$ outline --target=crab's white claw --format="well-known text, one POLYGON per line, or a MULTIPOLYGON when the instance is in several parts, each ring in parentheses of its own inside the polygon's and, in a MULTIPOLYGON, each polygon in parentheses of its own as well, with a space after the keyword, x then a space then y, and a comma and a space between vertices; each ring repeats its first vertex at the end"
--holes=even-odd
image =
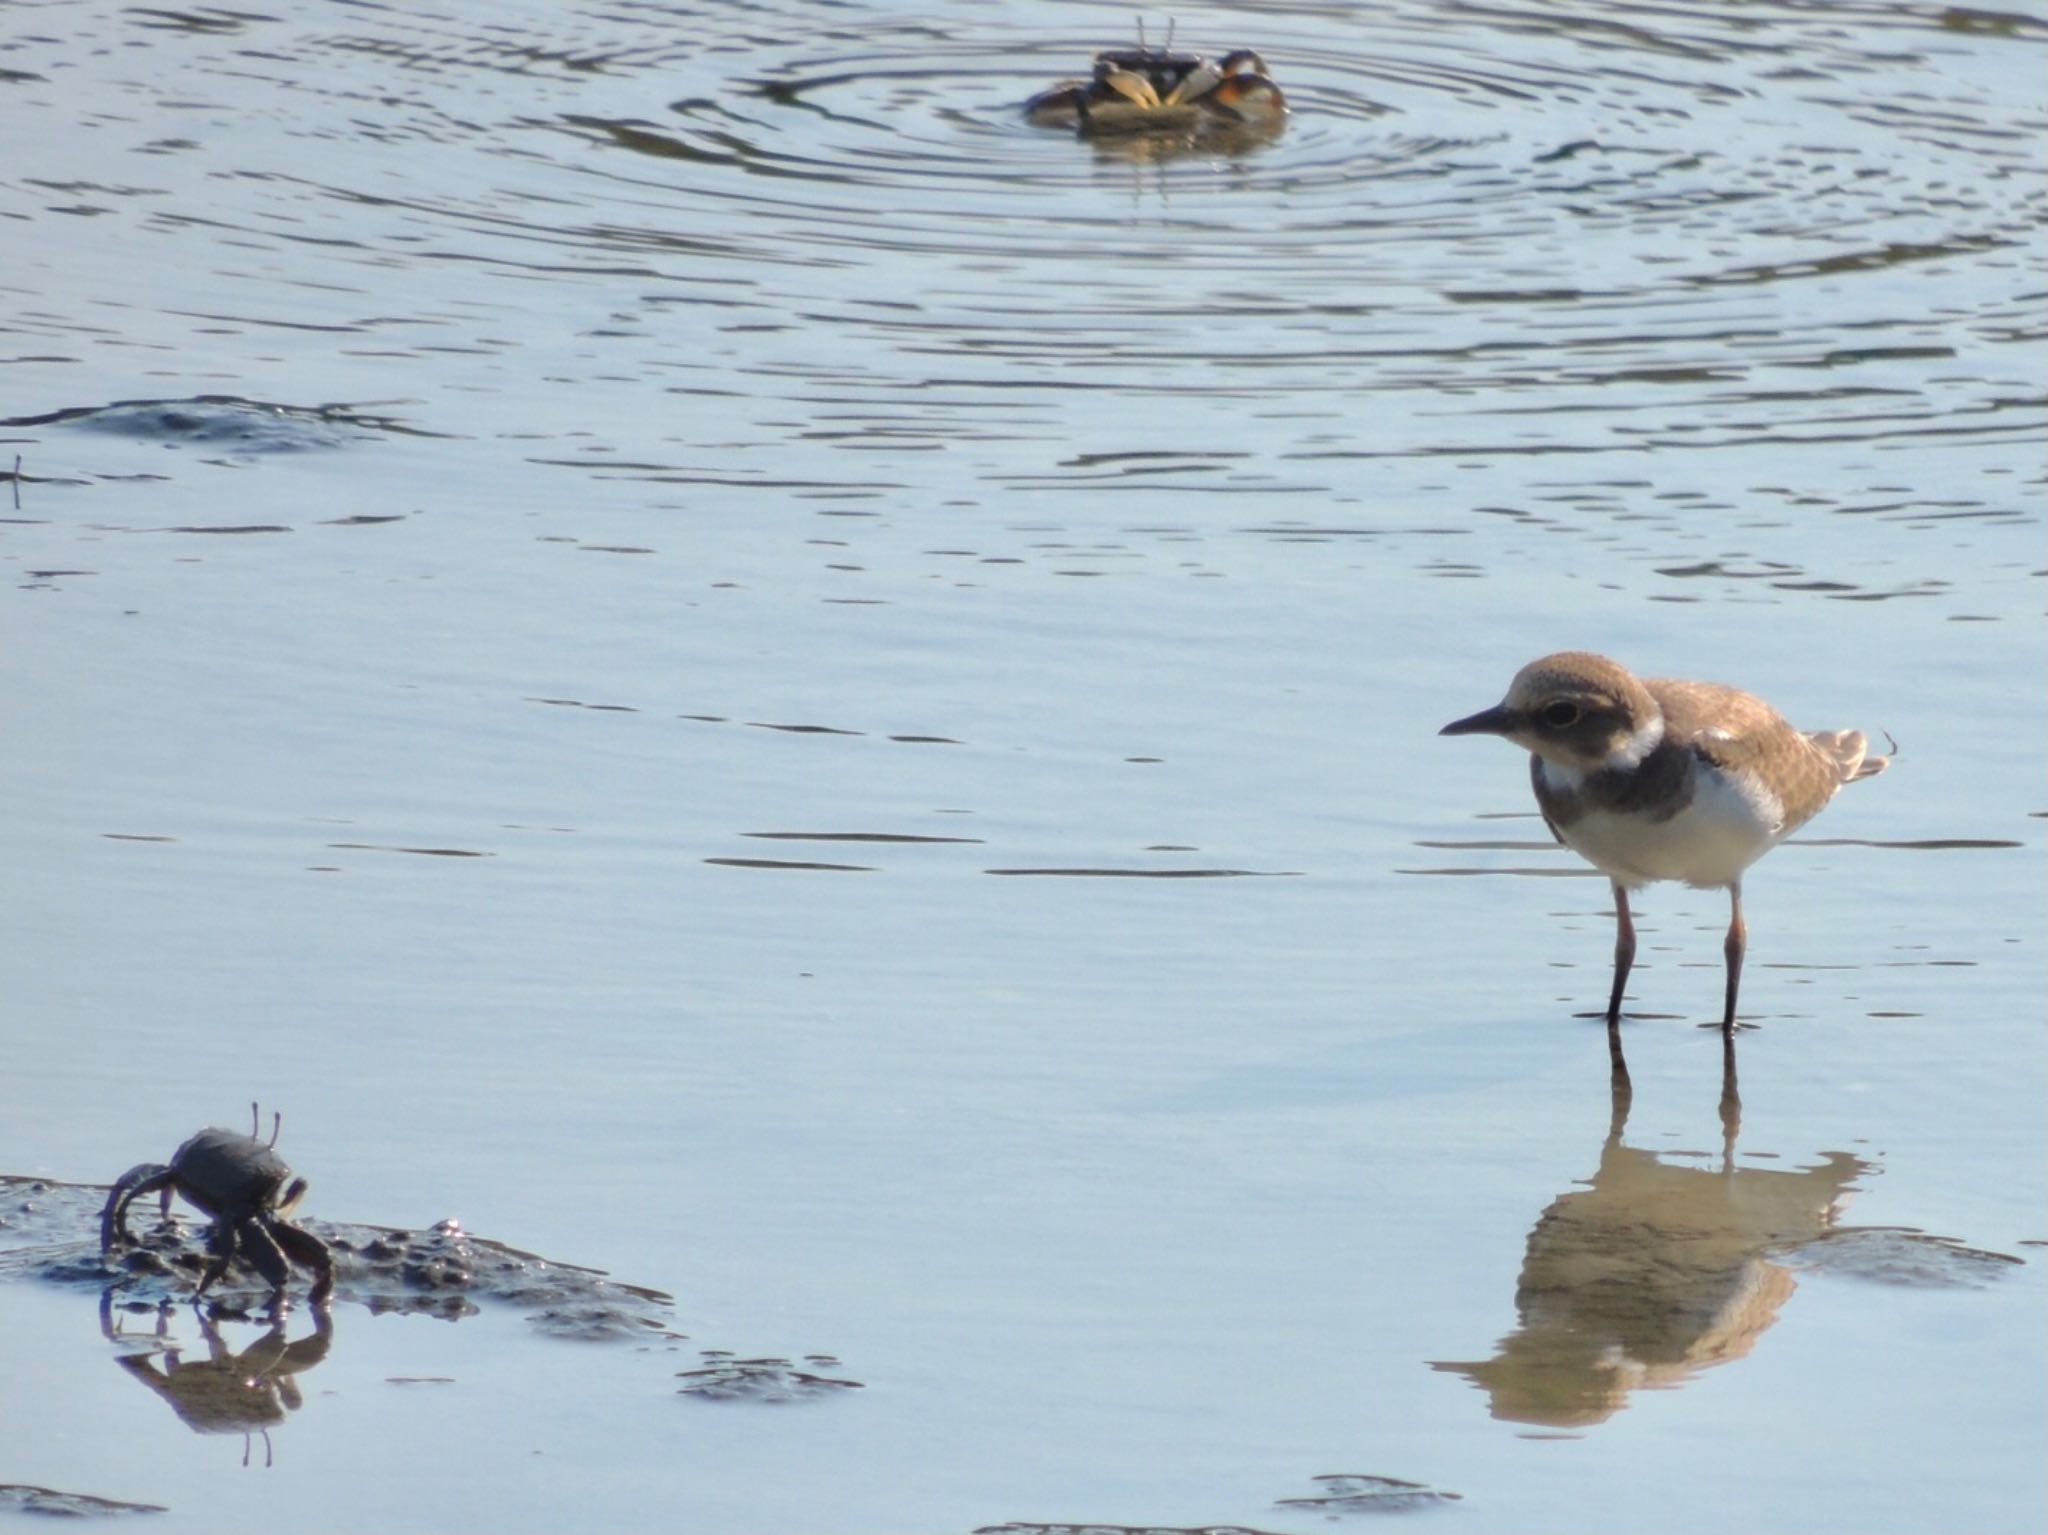
POLYGON ((1204 61, 1191 70, 1179 80, 1163 102, 1166 107, 1193 103, 1214 89, 1223 76, 1216 66, 1204 61))
POLYGON ((1140 107, 1155 109, 1163 105, 1149 78, 1129 70, 1111 69, 1100 74, 1100 82, 1140 107))

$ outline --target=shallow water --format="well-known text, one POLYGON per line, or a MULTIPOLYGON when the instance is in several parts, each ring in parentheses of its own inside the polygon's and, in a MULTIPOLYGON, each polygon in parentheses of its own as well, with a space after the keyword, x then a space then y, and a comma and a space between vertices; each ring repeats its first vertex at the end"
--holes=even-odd
POLYGON ((0 462, 22 457, 1 524, 10 739, 3 1172, 102 1182, 262 1100, 324 1219, 466 1227, 676 1295, 675 1349, 562 1343, 492 1314, 452 1324, 337 1307, 332 1344, 268 1448, 191 1433, 121 1366, 88 1294, 0 1284, 2 1481, 150 1504, 161 1529, 696 1527, 849 1531, 1089 1524, 1311 1530, 1387 1496, 1419 1520, 1479 1530, 2032 1529, 2042 1411, 2041 134, 2048 12, 1893 7, 1295 6, 1176 10, 1181 45, 1260 48, 1296 109, 1273 142, 1195 155, 1028 128, 1015 105, 1130 28, 1120 6, 542 6, 156 11, 21 5, 0 59, 6 247, 0 462), (1751 873, 1738 1123, 1723 1107, 1718 892, 1646 891, 1623 1124, 1597 1024, 1612 938, 1606 886, 1546 841, 1515 753, 1434 732, 1497 697, 1520 662, 1566 645, 1756 688, 1802 725, 1890 731, 1900 757, 1751 873), (776 1403, 680 1393, 704 1351, 832 1366, 866 1388, 776 1403))

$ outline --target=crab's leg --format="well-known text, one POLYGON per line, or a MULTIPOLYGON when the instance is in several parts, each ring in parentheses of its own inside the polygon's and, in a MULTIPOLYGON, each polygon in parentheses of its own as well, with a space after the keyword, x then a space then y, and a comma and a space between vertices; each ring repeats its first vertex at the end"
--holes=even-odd
POLYGON ((306 1231, 283 1220, 273 1220, 268 1232, 292 1260, 317 1275, 310 1297, 315 1305, 323 1305, 333 1291, 335 1280, 335 1263, 326 1244, 306 1231))
POLYGON ((233 1230, 243 1254, 271 1286, 274 1292, 281 1292, 287 1288, 290 1276, 288 1263, 268 1223, 260 1216, 251 1216, 241 1221, 233 1230))
POLYGON ((214 1256, 214 1260, 202 1277, 195 1291, 195 1296, 203 1293, 225 1273, 234 1254, 237 1243, 237 1225, 224 1217, 214 1221, 207 1240, 207 1248, 214 1256))

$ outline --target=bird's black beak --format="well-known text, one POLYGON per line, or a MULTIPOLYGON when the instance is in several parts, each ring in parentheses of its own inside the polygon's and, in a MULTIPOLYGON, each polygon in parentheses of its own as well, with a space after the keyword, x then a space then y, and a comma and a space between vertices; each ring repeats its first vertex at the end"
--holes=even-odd
POLYGON ((1502 704, 1448 724, 1441 729, 1439 734, 1446 736, 1484 733, 1507 736, 1523 726, 1524 720, 1520 713, 1502 704))

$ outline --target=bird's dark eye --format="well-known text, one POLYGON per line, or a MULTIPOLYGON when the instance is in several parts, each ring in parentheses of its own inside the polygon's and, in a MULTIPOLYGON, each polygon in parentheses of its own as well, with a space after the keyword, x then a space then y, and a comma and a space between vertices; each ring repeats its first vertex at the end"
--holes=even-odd
POLYGON ((1544 724, 1553 728, 1567 728, 1577 723, 1582 715, 1578 704, 1561 700, 1549 704, 1540 711, 1540 718, 1544 724))

